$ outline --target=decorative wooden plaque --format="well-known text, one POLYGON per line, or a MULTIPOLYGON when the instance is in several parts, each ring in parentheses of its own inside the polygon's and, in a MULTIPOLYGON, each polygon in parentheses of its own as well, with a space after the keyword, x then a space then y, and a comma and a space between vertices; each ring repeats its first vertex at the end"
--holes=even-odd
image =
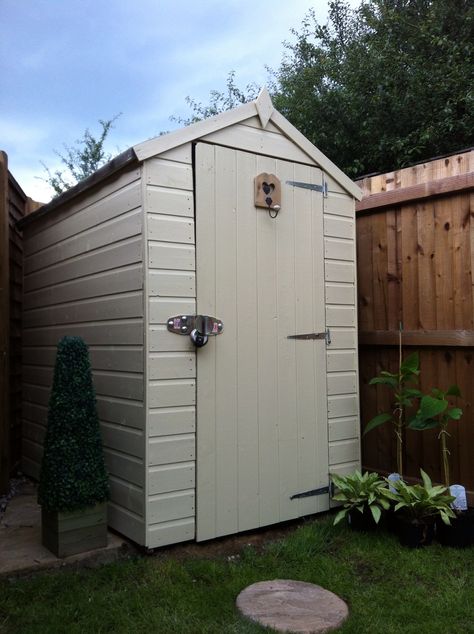
POLYGON ((281 207, 281 182, 274 174, 262 173, 255 177, 254 183, 255 185, 255 206, 269 210, 279 211, 281 207))

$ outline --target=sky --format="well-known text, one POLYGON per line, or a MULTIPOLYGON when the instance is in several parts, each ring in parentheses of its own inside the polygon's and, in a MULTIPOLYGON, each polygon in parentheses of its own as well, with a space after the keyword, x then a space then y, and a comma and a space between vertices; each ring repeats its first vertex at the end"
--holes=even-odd
POLYGON ((94 135, 100 132, 99 119, 107 120, 121 112, 109 137, 108 150, 113 154, 180 125, 170 121, 170 116, 190 116, 190 110, 185 101, 186 95, 208 104, 210 90, 223 90, 229 71, 235 70, 237 84, 242 88, 252 81, 261 86, 269 82, 266 67, 278 68, 283 55, 283 41, 292 41, 291 28, 298 28, 309 9, 313 7, 320 22, 325 23, 327 15, 327 1, 292 0, 116 0, 0 0, 0 150, 7 152, 10 170, 28 196, 45 203, 52 197, 52 190, 40 177, 46 177, 42 161, 52 170, 61 165, 55 151, 64 152, 64 144, 73 145, 88 127, 94 135))

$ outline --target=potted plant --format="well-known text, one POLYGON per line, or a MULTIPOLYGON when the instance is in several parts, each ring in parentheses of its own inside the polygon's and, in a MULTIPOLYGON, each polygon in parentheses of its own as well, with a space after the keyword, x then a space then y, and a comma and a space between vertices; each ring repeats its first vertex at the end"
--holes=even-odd
POLYGON ((398 372, 394 373, 383 371, 379 375, 370 380, 369 385, 386 385, 393 393, 393 405, 390 412, 384 412, 377 415, 368 422, 364 430, 364 435, 382 424, 391 423, 394 429, 397 445, 397 473, 401 478, 403 474, 403 431, 406 425, 406 409, 412 406, 413 400, 422 396, 421 392, 413 386, 419 375, 419 354, 415 352, 402 361, 402 351, 400 338, 399 351, 399 365, 398 372))
POLYGON ((429 395, 425 395, 421 398, 419 409, 408 425, 409 428, 420 431, 428 429, 439 428, 438 437, 440 441, 441 456, 444 484, 453 493, 459 489, 463 490, 463 498, 464 504, 460 505, 456 500, 453 504, 455 516, 449 525, 439 521, 437 523, 437 536, 440 542, 447 546, 464 547, 474 544, 474 514, 473 509, 467 509, 465 502, 465 489, 459 485, 451 485, 448 442, 450 435, 448 431, 449 424, 460 420, 463 413, 462 409, 449 404, 448 397, 462 397, 458 385, 452 385, 445 392, 434 387, 429 395))
POLYGON ((379 523, 383 511, 388 510, 390 503, 387 496, 388 488, 385 480, 376 473, 366 472, 362 475, 357 469, 354 474, 343 476, 332 474, 332 481, 338 491, 333 497, 333 501, 342 502, 343 507, 337 514, 334 521, 334 526, 344 518, 347 518, 349 525, 355 530, 373 530, 379 523))
POLYGON ((392 490, 385 494, 395 502, 395 511, 397 518, 397 528, 400 541, 403 545, 414 548, 429 545, 433 539, 435 522, 438 517, 445 524, 449 525, 450 521, 455 515, 451 507, 454 497, 448 494, 446 486, 433 486, 430 477, 421 469, 422 484, 409 485, 402 480, 391 483, 392 490))
POLYGON ((78 337, 64 337, 58 344, 52 389, 49 403, 48 418, 38 492, 38 500, 42 507, 42 540, 44 545, 60 558, 80 552, 106 546, 107 539, 106 502, 109 490, 107 473, 105 467, 88 350, 84 341, 78 337))

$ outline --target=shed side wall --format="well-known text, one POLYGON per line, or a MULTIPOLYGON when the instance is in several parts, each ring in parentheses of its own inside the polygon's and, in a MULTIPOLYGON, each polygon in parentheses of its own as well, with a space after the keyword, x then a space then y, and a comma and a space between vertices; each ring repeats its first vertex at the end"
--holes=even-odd
POLYGON ((327 364, 329 467, 330 473, 346 474, 360 467, 359 383, 358 378, 356 257, 355 228, 355 201, 334 181, 326 175, 328 183, 328 196, 324 200, 324 229, 326 325, 330 329, 331 343, 327 348, 327 364))
POLYGON ((144 543, 144 431, 143 378, 144 368, 143 345, 143 220, 140 169, 130 170, 92 190, 85 196, 26 227, 24 233, 24 259, 23 420, 23 468, 28 475, 38 478, 47 418, 47 408, 52 381, 57 342, 63 335, 77 335, 83 337, 89 347, 106 460, 110 475, 111 499, 109 506, 109 525, 138 543, 144 543))
POLYGON ((190 143, 144 162, 145 204, 147 249, 146 254, 147 269, 146 280, 148 301, 147 356, 147 418, 148 456, 146 469, 147 485, 147 547, 153 548, 194 538, 195 526, 195 414, 196 386, 195 353, 189 337, 168 333, 166 326, 167 318, 174 315, 195 313, 195 248, 192 149, 190 143))

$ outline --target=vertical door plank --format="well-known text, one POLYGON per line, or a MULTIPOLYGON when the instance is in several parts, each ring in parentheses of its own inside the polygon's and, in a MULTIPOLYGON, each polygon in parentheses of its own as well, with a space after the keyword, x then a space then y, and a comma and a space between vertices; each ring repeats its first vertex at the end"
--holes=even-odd
POLYGON ((238 484, 238 527, 240 532, 260 526, 259 507, 259 455, 258 432, 258 390, 257 357, 258 341, 257 318, 258 312, 256 271, 257 255, 257 216, 262 210, 256 211, 253 202, 253 188, 246 186, 252 182, 257 172, 255 156, 247 153, 237 153, 237 180, 240 185, 237 189, 237 261, 236 284, 238 301, 236 330, 238 363, 237 372, 238 406, 237 416, 238 440, 237 456, 238 484))
MULTIPOLYGON (((257 277, 258 311, 257 323, 258 335, 258 417, 260 521, 262 526, 274 523, 279 516, 279 474, 278 431, 275 424, 277 416, 277 404, 275 390, 277 382, 277 317, 275 268, 276 264, 276 239, 277 223, 262 209, 263 213, 257 212, 257 277)), ((275 160, 264 157, 257 157, 257 174, 262 172, 275 173, 275 160)))
MULTIPOLYGON (((198 351, 197 356, 197 489, 197 537, 199 541, 214 537, 216 533, 216 507, 215 503, 216 471, 216 444, 215 440, 216 424, 215 399, 216 346, 208 345, 198 351)), ((215 291, 215 175, 214 171, 215 159, 213 146, 201 144, 196 149, 196 242, 198 246, 196 253, 197 279, 206 283, 200 283, 198 289, 197 311, 206 314, 215 315, 216 304, 215 291)))
MULTIPOLYGON (((299 491, 303 492, 316 488, 317 473, 315 448, 317 443, 314 362, 314 354, 313 347, 318 345, 323 346, 323 340, 312 341, 295 341, 297 372, 296 380, 297 390, 298 455, 298 467, 299 491)), ((315 295, 313 285, 313 238, 311 229, 312 215, 311 189, 295 188, 294 194, 295 206, 295 261, 296 277, 295 281, 296 297, 296 333, 314 332, 315 322, 313 315, 313 299, 315 295)), ((314 513, 320 500, 315 496, 299 499, 299 514, 314 513)), ((295 182, 311 182, 311 167, 295 165, 295 182)), ((321 290, 320 302, 324 304, 324 285, 321 290)))
POLYGON ((222 319, 225 327, 225 334, 210 339, 206 347, 215 348, 217 370, 215 378, 216 386, 216 457, 216 536, 237 532, 238 528, 237 512, 238 508, 237 433, 237 329, 236 315, 237 309, 236 284, 237 267, 236 242, 236 157, 235 152, 216 146, 215 151, 215 259, 216 310, 219 314, 211 314, 222 319))
MULTIPOLYGON (((274 221, 277 234, 276 272, 277 284, 277 321, 278 373, 276 389, 276 398, 278 405, 277 427, 278 431, 280 517, 286 519, 299 517, 299 503, 295 500, 290 500, 290 496, 299 492, 298 483, 297 447, 298 439, 296 413, 297 407, 295 341, 288 339, 288 335, 295 334, 295 220, 296 212, 292 187, 285 187, 282 210, 274 221)), ((279 160, 277 173, 282 183, 295 179, 293 165, 279 160)))

